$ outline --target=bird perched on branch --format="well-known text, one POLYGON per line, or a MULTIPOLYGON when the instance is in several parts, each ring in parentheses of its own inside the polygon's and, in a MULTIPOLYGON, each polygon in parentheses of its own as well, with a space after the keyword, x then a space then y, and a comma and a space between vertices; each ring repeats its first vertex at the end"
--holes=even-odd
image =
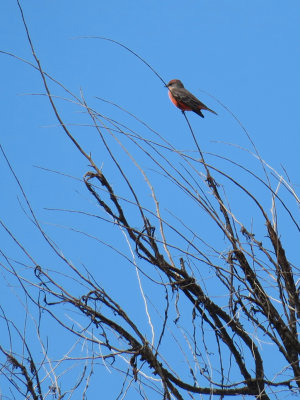
POLYGON ((192 111, 204 118, 204 116, 201 110, 206 110, 211 112, 217 115, 217 113, 209 108, 204 104, 185 88, 181 81, 176 79, 172 79, 166 86, 169 90, 168 94, 170 99, 176 107, 183 111, 192 111))

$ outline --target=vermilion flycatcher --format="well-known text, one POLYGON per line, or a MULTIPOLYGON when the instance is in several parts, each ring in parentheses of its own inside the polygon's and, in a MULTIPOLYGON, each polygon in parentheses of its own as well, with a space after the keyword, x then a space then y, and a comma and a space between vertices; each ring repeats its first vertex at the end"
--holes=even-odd
POLYGON ((184 88, 184 86, 180 80, 172 79, 166 86, 169 90, 168 94, 170 99, 176 107, 183 111, 192 111, 204 118, 204 116, 200 110, 207 110, 217 115, 217 113, 209 108, 198 99, 194 95, 184 88))

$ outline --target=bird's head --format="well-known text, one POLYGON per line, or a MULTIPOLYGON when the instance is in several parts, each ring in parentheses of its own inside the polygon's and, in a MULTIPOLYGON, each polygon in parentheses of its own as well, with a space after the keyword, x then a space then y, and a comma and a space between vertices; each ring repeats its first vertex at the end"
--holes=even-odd
POLYGON ((170 89, 175 88, 184 88, 184 86, 180 80, 174 79, 170 81, 169 82, 166 86, 167 87, 170 89))

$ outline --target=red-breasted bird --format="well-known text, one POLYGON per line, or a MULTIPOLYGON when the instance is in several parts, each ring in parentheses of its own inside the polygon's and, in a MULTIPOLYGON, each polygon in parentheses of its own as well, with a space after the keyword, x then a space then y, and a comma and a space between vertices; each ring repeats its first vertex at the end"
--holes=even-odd
POLYGON ((169 90, 168 94, 170 99, 176 107, 183 111, 192 111, 204 118, 204 116, 200 110, 206 110, 211 112, 217 115, 217 113, 209 108, 204 104, 185 88, 181 81, 176 79, 172 79, 166 86, 169 90))

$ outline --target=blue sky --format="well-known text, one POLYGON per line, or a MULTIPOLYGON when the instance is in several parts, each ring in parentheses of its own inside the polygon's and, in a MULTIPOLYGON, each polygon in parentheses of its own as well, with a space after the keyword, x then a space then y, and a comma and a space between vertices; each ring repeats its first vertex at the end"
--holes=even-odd
MULTIPOLYGON (((168 101, 167 94, 157 77, 140 62, 127 52, 109 43, 90 39, 77 39, 81 36, 105 36, 124 43, 147 60, 166 81, 175 78, 181 79, 189 89, 220 114, 218 119, 210 115, 203 121, 197 121, 202 130, 205 126, 204 141, 220 140, 244 144, 244 137, 231 118, 214 100, 203 94, 201 90, 208 92, 217 98, 233 111, 246 127, 260 149, 264 147, 264 156, 278 167, 282 162, 291 174, 296 156, 299 122, 297 98, 299 91, 298 71, 299 67, 298 28, 299 2, 289 0, 288 5, 278 1, 251 2, 241 1, 211 2, 206 1, 190 2, 186 5, 176 1, 157 2, 153 5, 146 2, 89 2, 83 7, 81 2, 38 2, 27 1, 24 10, 35 46, 42 64, 47 71, 77 94, 81 88, 86 96, 98 96, 116 102, 162 130, 174 123, 184 127, 184 121, 168 101)), ((4 122, 11 127, 11 114, 20 116, 19 106, 24 111, 27 103, 32 109, 32 102, 41 103, 42 99, 14 98, 17 94, 41 92, 40 78, 36 73, 14 61, 3 56, 2 67, 4 79, 3 91, 10 94, 5 103, 8 108, 4 122), (13 74, 14 80, 8 79, 13 74)), ((1 5, 1 48, 29 60, 30 52, 15 2, 3 1, 1 5)), ((3 140, 14 140, 14 132, 10 132, 3 140)), ((43 114, 41 124, 47 124, 43 114)))
MULTIPOLYGON (((171 1, 151 2, 143 0, 121 1, 39 1, 27 0, 22 2, 23 9, 34 46, 43 69, 79 97, 81 92, 91 106, 111 117, 116 115, 127 123, 129 119, 110 106, 96 99, 96 95, 117 104, 139 117, 179 149, 192 150, 194 145, 182 115, 170 102, 163 84, 147 67, 131 54, 115 44, 88 37, 102 36, 121 42, 140 55, 167 81, 174 78, 182 80, 185 86, 219 115, 206 113, 204 120, 193 114, 189 116, 202 150, 242 161, 261 175, 261 169, 248 153, 232 145, 253 150, 241 127, 219 102, 228 107, 246 128, 264 160, 279 170, 284 165, 295 188, 299 189, 299 132, 300 122, 299 103, 300 81, 299 21, 300 1, 257 0, 251 1, 171 1)), ((83 251, 86 239, 81 238, 79 247, 74 253, 74 237, 66 228, 73 223, 73 215, 47 212, 44 208, 82 209, 90 199, 79 181, 45 172, 35 166, 56 170, 80 179, 89 168, 86 161, 81 158, 59 127, 44 93, 40 75, 26 64, 1 53, 1 124, 0 141, 37 213, 50 235, 57 238, 60 246, 79 263, 93 264, 93 254, 87 255, 83 251)), ((38 237, 19 205, 17 186, 2 157, 0 161, 0 178, 5 191, 1 198, 2 209, 1 216, 31 251, 51 264, 52 258, 42 243, 38 249, 34 246, 38 237)), ((0 49, 33 62, 16 1, 2 0, 0 7, 0 49)), ((112 184, 120 184, 114 170, 110 170, 109 159, 98 146, 98 140, 84 124, 86 120, 80 108, 58 97, 56 104, 76 137, 111 174, 112 184)), ((55 85, 51 85, 52 94, 65 98, 65 93, 55 85)), ((87 220, 77 220, 77 227, 87 231, 87 220)), ((267 208, 271 206, 270 199, 257 189, 267 208)), ((156 183, 161 182, 155 174, 151 175, 151 165, 146 163, 145 167, 156 183)), ((175 212, 180 210, 182 204, 174 196, 173 203, 175 212)), ((169 193, 160 193, 162 204, 166 206, 169 193)), ((120 282, 133 277, 120 269, 119 274, 124 274, 120 282)), ((7 248, 12 251, 13 246, 2 232, 7 248)), ((97 224, 91 223, 91 233, 99 233, 97 224)), ((110 257, 108 249, 102 249, 102 258, 110 257)), ((149 138, 156 138, 146 129, 144 133, 149 138)), ((136 177, 142 191, 143 179, 136 177)), ((286 229, 293 229, 283 221, 282 226, 286 229)), ((103 275, 103 280, 109 284, 109 276, 103 275)), ((150 203, 150 193, 144 200, 150 203)), ((115 292, 122 296, 117 285, 115 292)), ((135 172, 128 167, 132 177, 135 172)), ((105 235, 114 237, 114 232, 105 235)))

